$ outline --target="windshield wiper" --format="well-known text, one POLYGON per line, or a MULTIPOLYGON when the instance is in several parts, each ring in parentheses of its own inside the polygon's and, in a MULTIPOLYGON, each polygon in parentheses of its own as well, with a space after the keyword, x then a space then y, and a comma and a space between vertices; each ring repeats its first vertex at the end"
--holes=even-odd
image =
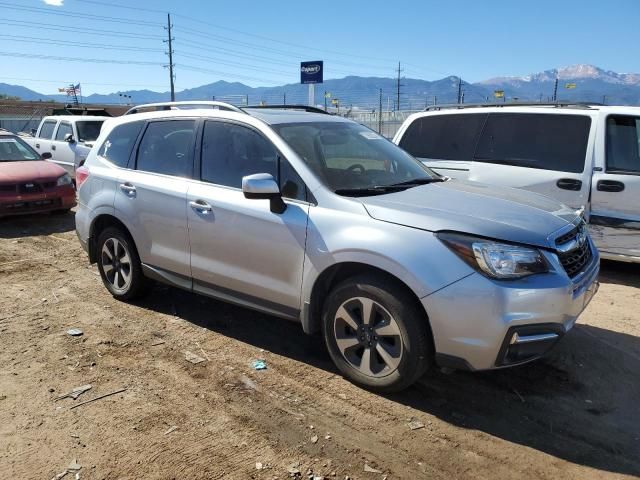
POLYGON ((397 191, 401 189, 406 189, 406 186, 379 186, 375 186, 358 188, 353 188, 337 189, 333 192, 339 195, 352 196, 366 196, 377 195, 386 193, 390 191, 397 191))
POLYGON ((392 184, 386 187, 407 187, 423 185, 433 183, 446 181, 449 177, 432 177, 428 178, 420 178, 392 184))

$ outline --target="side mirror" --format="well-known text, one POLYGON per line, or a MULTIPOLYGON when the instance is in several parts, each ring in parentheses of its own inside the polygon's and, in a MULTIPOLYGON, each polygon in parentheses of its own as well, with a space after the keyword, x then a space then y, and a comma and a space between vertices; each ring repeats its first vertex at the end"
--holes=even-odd
POLYGON ((70 143, 75 143, 75 139, 73 138, 73 134, 71 133, 66 133, 64 137, 64 141, 70 143))
POLYGON ((37 132, 37 129, 34 128, 30 129, 30 131, 31 135, 35 137, 37 132))
POLYGON ((46 160, 53 158, 51 152, 43 152, 41 155, 41 159, 46 160))
POLYGON ((270 209, 273 213, 282 214, 286 209, 286 204, 283 200, 280 190, 275 180, 271 174, 263 173, 246 176, 242 178, 242 188, 245 198, 250 199, 266 199, 270 200, 270 209))

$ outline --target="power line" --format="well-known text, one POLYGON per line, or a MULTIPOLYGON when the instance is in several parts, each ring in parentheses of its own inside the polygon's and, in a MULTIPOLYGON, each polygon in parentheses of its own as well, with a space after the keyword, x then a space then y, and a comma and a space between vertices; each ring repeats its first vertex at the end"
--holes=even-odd
POLYGON ((140 61, 126 60, 104 59, 85 58, 77 57, 66 57, 36 54, 28 54, 12 52, 6 52, 0 51, 0 56, 14 57, 19 58, 28 58, 52 60, 75 62, 97 63, 110 64, 139 65, 156 66, 160 66, 163 64, 158 62, 140 61))
MULTIPOLYGON (((112 83, 106 83, 83 80, 81 83, 84 85, 113 86, 140 87, 152 87, 163 88, 167 85, 153 84, 134 84, 112 83)), ((74 80, 47 80, 31 78, 15 77, 8 77, 2 76, 0 79, 5 80, 30 81, 42 83, 61 84, 66 84, 73 83, 74 80)))
POLYGON ((74 18, 81 18, 99 21, 134 25, 152 27, 159 27, 162 25, 160 24, 145 21, 133 20, 127 18, 78 13, 76 12, 56 11, 49 8, 34 7, 28 6, 18 6, 12 3, 0 2, 0 6, 4 6, 13 10, 20 10, 35 13, 41 13, 49 15, 55 15, 74 18))
MULTIPOLYGON (((110 36, 115 36, 127 38, 158 40, 162 39, 164 37, 157 35, 145 35, 134 33, 130 33, 118 31, 100 29, 100 31, 96 31, 95 29, 87 29, 76 27, 71 27, 63 25, 53 24, 47 24, 46 30, 60 31, 93 35, 97 35, 103 37, 107 34, 110 36)), ((0 20, 0 24, 14 26, 18 26, 22 28, 33 28, 42 31, 42 23, 38 22, 28 22, 9 19, 0 20)))
POLYGON ((74 46, 84 48, 92 48, 107 49, 129 51, 158 52, 163 52, 159 49, 141 47, 121 46, 117 45, 92 43, 68 41, 35 37, 19 36, 0 34, 0 38, 4 38, 8 41, 18 41, 26 43, 40 43, 67 46, 74 46))

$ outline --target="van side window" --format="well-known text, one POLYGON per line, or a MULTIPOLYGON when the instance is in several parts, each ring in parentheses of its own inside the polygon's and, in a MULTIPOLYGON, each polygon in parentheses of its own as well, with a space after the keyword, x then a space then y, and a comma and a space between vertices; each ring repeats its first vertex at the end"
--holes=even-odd
POLYGON ((228 122, 208 121, 205 124, 202 145, 202 153, 201 176, 203 181, 236 188, 242 188, 242 177, 258 173, 270 173, 274 178, 278 179, 277 162, 278 154, 274 146, 260 134, 250 128, 228 122))
POLYGON ((612 173, 618 172, 640 174, 640 117, 622 116, 616 116, 612 115, 607 117, 606 126, 606 171, 612 173))
POLYGON ((191 177, 193 162, 193 146, 195 134, 195 120, 171 120, 169 121, 158 121, 150 122, 139 145, 136 168, 138 170, 180 177, 191 177))
POLYGON ((591 121, 590 117, 583 115, 498 113, 496 113, 489 115, 473 160, 481 162, 566 172, 579 173, 583 172, 585 167, 586 153, 591 121))
POLYGON ((488 115, 484 114, 462 114, 426 116, 417 119, 410 124, 398 145, 415 157, 426 159, 449 160, 471 160, 473 155, 480 132, 488 115))
POLYGON ((115 127, 110 133, 99 149, 98 155, 117 166, 122 168, 126 168, 133 148, 140 132, 145 122, 139 121, 123 124, 115 127))
POLYGON ((42 126, 38 135, 39 138, 47 139, 51 139, 56 124, 56 120, 49 120, 44 122, 42 126))

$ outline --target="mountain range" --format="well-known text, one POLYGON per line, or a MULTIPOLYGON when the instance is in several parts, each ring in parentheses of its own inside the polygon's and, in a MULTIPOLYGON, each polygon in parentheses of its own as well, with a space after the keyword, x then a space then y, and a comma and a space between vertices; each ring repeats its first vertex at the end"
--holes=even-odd
MULTIPOLYGON (((523 76, 497 77, 474 83, 461 82, 465 103, 495 101, 494 91, 503 91, 507 101, 547 101, 552 98, 556 79, 558 79, 557 99, 562 100, 627 105, 640 105, 640 74, 611 72, 588 64, 579 64, 523 76)), ((383 109, 394 108, 397 101, 397 78, 348 76, 344 78, 326 80, 322 85, 316 85, 316 104, 338 102, 340 106, 369 109, 376 109, 382 100, 383 109)), ((221 100, 239 104, 256 104, 262 102, 270 104, 292 103, 307 103, 307 85, 291 84, 274 87, 252 87, 236 82, 220 81, 176 92, 176 100, 221 100)), ((428 104, 457 102, 459 77, 450 76, 439 80, 431 81, 409 78, 401 78, 400 106, 404 109, 419 109, 428 104)), ((146 90, 131 90, 105 94, 93 94, 82 98, 85 103, 119 104, 124 103, 122 95, 131 95, 131 101, 136 104, 165 101, 169 100, 169 93, 146 90)), ((23 100, 55 100, 68 103, 68 96, 42 94, 18 85, 0 84, 0 94, 19 97, 23 100)))

